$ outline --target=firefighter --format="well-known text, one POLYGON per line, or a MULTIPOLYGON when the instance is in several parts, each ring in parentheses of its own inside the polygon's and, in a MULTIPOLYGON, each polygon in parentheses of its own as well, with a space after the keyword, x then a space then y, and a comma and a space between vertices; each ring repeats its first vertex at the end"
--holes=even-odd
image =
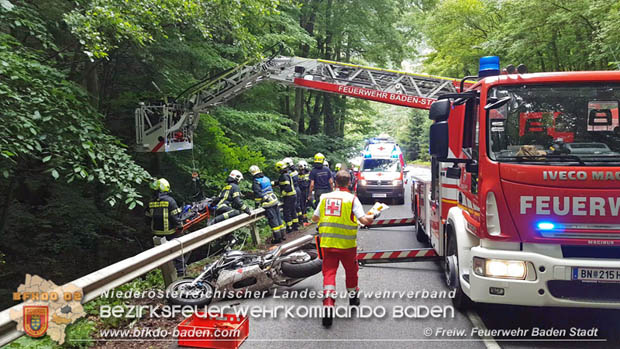
POLYGON ((241 193, 238 184, 244 178, 241 172, 237 170, 234 170, 230 172, 225 185, 219 195, 214 201, 213 205, 216 207, 215 214, 216 216, 212 222, 212 224, 218 223, 227 219, 241 214, 241 211, 251 216, 251 209, 243 202, 241 193))
POLYGON ((280 173, 280 176, 277 183, 280 189, 283 203, 283 219, 286 226, 286 232, 290 233, 298 229, 298 223, 294 223, 294 219, 298 221, 296 214, 296 193, 292 178, 289 173, 287 166, 283 161, 278 161, 275 166, 276 170, 280 173))
POLYGON ((286 158, 282 160, 287 166, 290 175, 293 181, 294 186, 296 193, 296 217, 293 222, 299 225, 304 223, 305 214, 302 213, 301 204, 301 192, 300 185, 299 174, 296 168, 292 159, 290 158, 286 158))
MULTIPOLYGON (((181 211, 175 200, 170 194, 170 184, 165 178, 156 179, 150 184, 150 188, 154 191, 154 195, 148 206, 146 213, 147 221, 150 224, 153 235, 154 244, 159 245, 178 237, 182 235, 182 221, 180 217, 181 211)), ((174 259, 175 268, 179 276, 183 275, 185 270, 184 255, 174 259)))
POLYGON ((300 160, 298 164, 299 180, 299 186, 301 191, 300 196, 301 209, 303 216, 303 222, 305 226, 309 222, 306 215, 308 206, 309 199, 308 201, 310 183, 309 172, 310 174, 308 163, 304 160, 300 160))
POLYGON ((357 220, 365 225, 370 225, 379 215, 366 214, 358 198, 348 190, 350 179, 348 171, 337 171, 336 180, 337 189, 333 192, 324 194, 321 198, 319 204, 315 210, 312 218, 312 222, 318 222, 320 247, 323 260, 322 272, 324 278, 323 283, 324 295, 323 302, 324 310, 322 322, 325 327, 330 327, 333 321, 336 289, 335 284, 337 270, 341 262, 346 272, 346 286, 349 297, 349 304, 353 306, 359 306, 358 271, 356 241, 358 226, 357 220))
POLYGON ((285 226, 280 215, 279 202, 273 190, 270 179, 264 175, 258 166, 252 165, 249 169, 250 174, 252 174, 253 178, 252 190, 253 190, 255 198, 255 208, 263 207, 269 224, 272 230, 272 243, 276 244, 282 242, 285 238, 285 226))
POLYGON ((320 200, 321 194, 332 192, 334 183, 331 172, 328 167, 324 166, 324 163, 326 163, 324 155, 318 152, 314 157, 313 168, 309 175, 310 183, 308 194, 308 199, 313 203, 313 207, 316 208, 320 200), (314 199, 313 201, 312 194, 314 190, 314 199))

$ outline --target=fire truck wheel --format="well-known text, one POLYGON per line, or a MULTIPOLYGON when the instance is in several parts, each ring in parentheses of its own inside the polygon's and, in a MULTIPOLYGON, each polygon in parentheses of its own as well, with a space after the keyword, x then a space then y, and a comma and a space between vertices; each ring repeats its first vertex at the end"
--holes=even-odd
POLYGON ((447 231, 448 243, 447 245, 446 256, 444 260, 445 281, 450 290, 456 290, 455 296, 452 300, 454 307, 459 310, 463 310, 472 306, 472 302, 466 294, 464 293, 460 284, 458 260, 458 248, 456 236, 452 228, 448 224, 447 231))

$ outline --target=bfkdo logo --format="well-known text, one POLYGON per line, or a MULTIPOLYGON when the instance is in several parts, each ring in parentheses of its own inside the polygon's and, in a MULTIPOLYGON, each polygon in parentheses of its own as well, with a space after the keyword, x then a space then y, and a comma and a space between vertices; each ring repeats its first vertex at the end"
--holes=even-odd
POLYGON ((25 333, 31 337, 39 337, 43 336, 46 332, 48 328, 48 324, 49 312, 48 306, 23 306, 23 325, 25 333))

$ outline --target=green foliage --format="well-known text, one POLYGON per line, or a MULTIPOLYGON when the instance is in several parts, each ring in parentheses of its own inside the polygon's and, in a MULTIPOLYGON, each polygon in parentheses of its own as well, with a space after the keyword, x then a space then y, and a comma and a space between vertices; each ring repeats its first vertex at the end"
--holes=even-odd
POLYGON ((213 117, 218 120, 223 127, 223 131, 234 142, 238 144, 244 144, 250 149, 255 149, 261 152, 266 158, 276 159, 296 155, 296 150, 301 144, 297 139, 296 134, 291 128, 293 122, 289 119, 279 114, 264 112, 251 112, 239 111, 231 108, 223 107, 218 109, 213 113, 213 117))
MULTIPOLYGON (((228 175, 234 168, 246 174, 250 166, 255 164, 263 168, 266 159, 262 156, 260 148, 252 148, 246 145, 235 144, 225 133, 222 124, 214 117, 206 114, 201 116, 200 125, 194 138, 195 142, 194 156, 199 172, 204 180, 208 191, 212 193, 218 192, 228 175)), ((187 158, 175 157, 175 160, 179 161, 178 165, 189 167, 191 160, 187 158)), ((247 181, 243 181, 242 186, 245 190, 249 189, 249 185, 247 181)))
POLYGON ((620 34, 619 28, 620 20, 618 3, 604 0, 581 1, 495 0, 446 0, 439 2, 435 8, 427 11, 428 19, 423 25, 423 30, 427 37, 427 42, 433 50, 426 59, 425 66, 428 72, 458 77, 477 73, 477 58, 486 55, 500 55, 504 64, 525 64, 530 72, 543 71, 594 70, 616 68, 617 58, 620 54, 617 45, 620 34))
POLYGON ((39 338, 34 338, 24 335, 23 336, 3 347, 7 349, 54 349, 61 347, 55 342, 47 335, 43 337, 39 338))
POLYGON ((87 314, 95 316, 99 318, 102 327, 109 328, 117 328, 130 322, 132 319, 121 317, 116 317, 112 316, 107 318, 102 318, 98 317, 100 308, 106 305, 113 306, 122 306, 126 309, 127 305, 132 304, 130 299, 116 297, 116 292, 141 292, 153 290, 161 290, 165 288, 163 277, 160 270, 156 269, 139 278, 135 279, 112 290, 109 297, 99 297, 83 305, 84 309, 87 314))
POLYGON ((84 2, 84 6, 75 9, 65 15, 65 20, 74 34, 85 47, 84 53, 92 59, 108 57, 110 52, 124 42, 129 42, 141 46, 155 43, 159 39, 172 37, 178 40, 184 40, 186 28, 200 33, 204 40, 220 37, 226 37, 235 41, 249 52, 256 44, 255 39, 248 32, 245 24, 255 16, 263 16, 275 10, 277 2, 273 0, 214 1, 202 0, 189 1, 181 0, 136 0, 132 1, 116 0, 94 0, 88 2, 84 2))
POLYGON ((86 348, 90 347, 95 343, 92 339, 93 332, 95 331, 96 326, 95 322, 85 319, 79 319, 76 323, 68 325, 66 329, 66 338, 63 347, 68 348, 86 348))
POLYGON ((134 188, 150 177, 147 172, 137 165, 126 152, 124 146, 106 132, 100 115, 89 104, 83 91, 73 83, 66 80, 62 73, 51 67, 40 63, 41 57, 27 50, 7 35, 0 33, 0 49, 3 59, 0 65, 0 72, 3 82, 0 86, 0 108, 3 121, 0 125, 0 133, 8 136, 0 138, 0 155, 3 159, 0 168, 4 176, 8 178, 12 171, 24 171, 47 172, 55 179, 64 179, 68 184, 77 179, 89 182, 94 181, 110 186, 112 192, 106 200, 112 205, 122 200, 129 205, 143 204, 139 201, 140 195, 134 188))
POLYGON ((299 150, 300 157, 307 159, 311 159, 318 151, 324 154, 331 167, 337 162, 347 163, 349 159, 355 156, 359 151, 361 145, 359 141, 342 138, 336 138, 321 134, 322 135, 300 135, 300 139, 304 145, 299 150))

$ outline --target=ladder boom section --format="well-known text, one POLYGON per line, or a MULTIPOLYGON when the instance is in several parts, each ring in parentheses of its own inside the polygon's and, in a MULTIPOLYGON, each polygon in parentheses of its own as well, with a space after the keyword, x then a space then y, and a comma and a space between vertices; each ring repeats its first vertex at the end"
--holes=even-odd
MULTIPOLYGON (((318 59, 305 59, 296 57, 291 60, 287 68, 278 73, 274 72, 269 78, 289 83, 293 82, 295 86, 380 102, 416 108, 429 109, 433 101, 441 94, 458 92, 459 80, 429 75, 410 73, 318 59)), ((473 82, 466 82, 468 86, 473 82)))
MULTIPOLYGON (((433 101, 441 94, 458 92, 459 80, 429 75, 409 73, 325 60, 296 57, 277 56, 254 64, 243 64, 213 78, 197 83, 183 93, 184 98, 175 101, 137 108, 135 114, 137 151, 164 152, 189 149, 193 148, 193 132, 199 123, 199 115, 227 102, 262 81, 269 80, 297 87, 338 94, 385 103, 423 109, 429 109, 433 101)), ((465 84, 471 85, 472 81, 465 84)))

